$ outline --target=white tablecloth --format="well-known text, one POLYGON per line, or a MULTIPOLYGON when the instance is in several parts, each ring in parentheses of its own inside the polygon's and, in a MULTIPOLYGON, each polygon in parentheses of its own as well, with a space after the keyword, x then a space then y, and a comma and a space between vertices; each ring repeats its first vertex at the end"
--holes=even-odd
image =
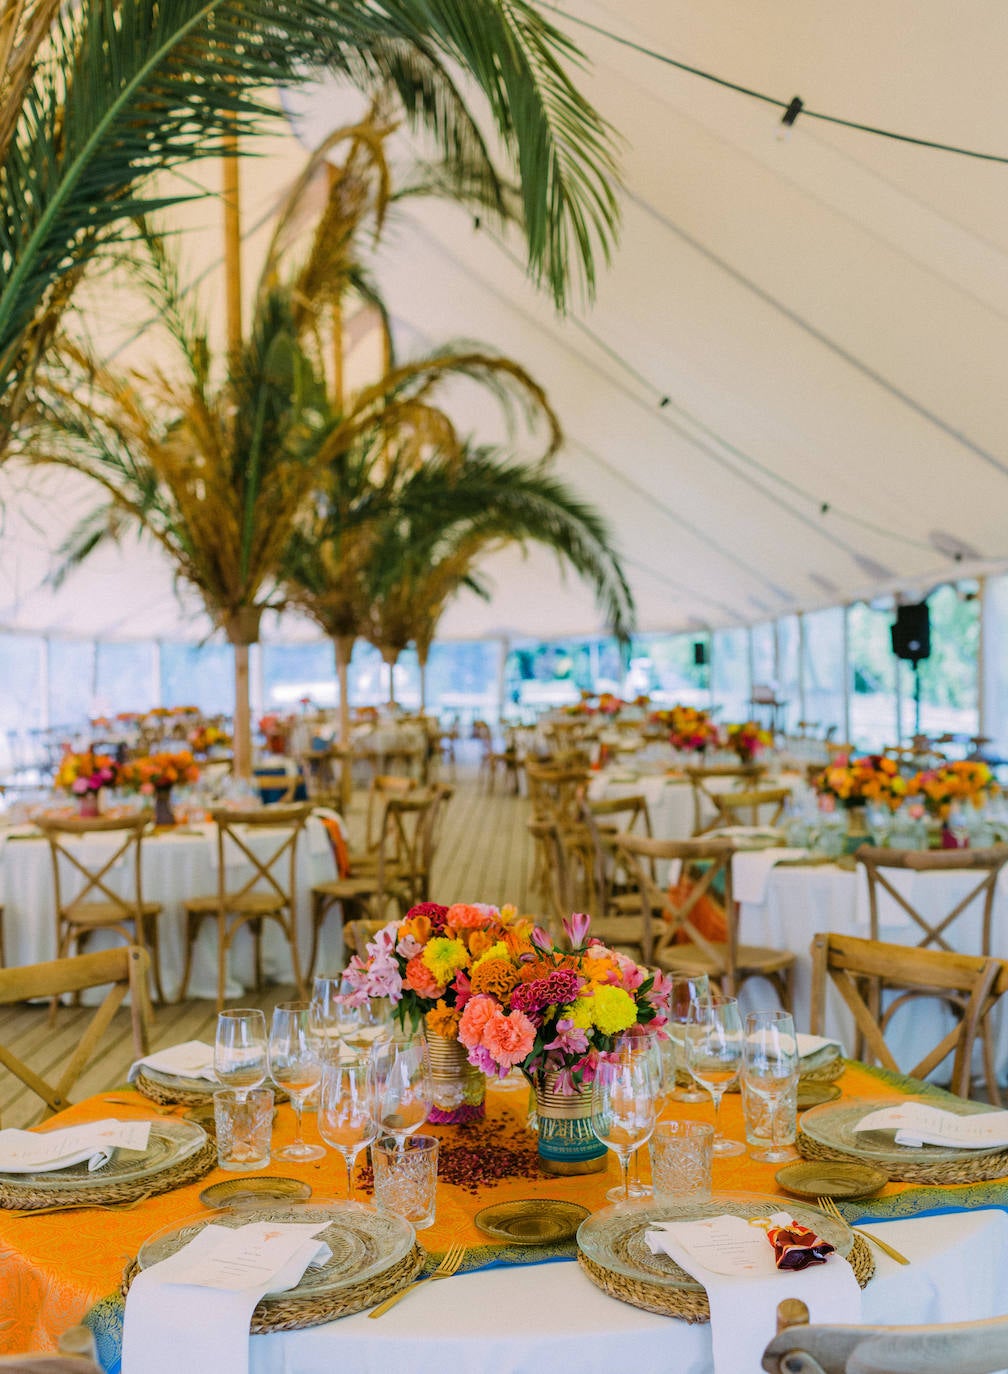
MULTIPOLYGON (((811 989, 810 941, 816 932, 833 932, 870 938, 864 873, 849 871, 829 864, 805 867, 777 867, 770 874, 763 903, 743 903, 740 909, 740 938, 746 943, 789 949, 797 955, 794 1012, 797 1029, 808 1030, 811 989)), ((886 1039, 902 1069, 912 1067, 939 1037, 932 1029, 940 1024, 951 1025, 950 1014, 933 1001, 911 1005, 895 1015, 886 1039), (921 1044, 921 1032, 926 1020, 926 1043, 921 1044)), ((909 900, 924 913, 934 916, 946 913, 977 883, 979 875, 963 870, 915 874, 909 900)), ((952 948, 965 953, 980 953, 981 904, 978 900, 945 931, 952 948)), ((879 939, 896 943, 917 944, 924 932, 893 902, 882 908, 879 939)), ((825 1034, 836 1037, 853 1051, 853 1020, 831 985, 828 990, 825 1034)), ((1008 959, 1008 886, 1003 878, 997 889, 992 925, 992 955, 1008 959)), ((741 999, 746 1010, 775 1005, 774 994, 755 978, 743 986, 741 999)), ((996 1050, 999 1078, 1008 1076, 1008 1021, 995 1010, 996 1050)))
MULTIPOLYGON (((387 1374, 391 1369, 420 1374, 539 1374, 546 1369, 576 1370, 578 1374, 611 1374, 617 1370, 711 1374, 710 1329, 641 1311, 599 1292, 574 1262, 486 1270, 427 1285, 375 1322, 362 1313, 319 1328, 253 1338, 251 1374, 387 1374)), ((1008 1259, 1008 1215, 998 1209, 871 1225, 913 1260, 907 1268, 874 1251, 877 1274, 864 1292, 862 1317, 865 1323, 915 1323, 978 1320, 1008 1313, 1008 1289, 1002 1279, 1008 1259)), ((761 1345, 750 1367, 736 1374, 759 1374, 761 1345)), ((775 1333, 775 1312, 768 1311, 766 1340, 775 1333)))
MULTIPOLYGON (((168 999, 176 999, 184 960, 184 901, 190 897, 216 893, 217 831, 210 824, 193 833, 167 832, 143 839, 143 899, 160 903, 163 909, 159 921, 162 982, 168 999)), ((43 838, 11 838, 0 850, 4 899, 4 921, 7 961, 12 967, 56 958, 56 927, 49 846, 43 838)), ((310 886, 337 876, 326 832, 317 820, 311 819, 299 841, 297 864, 297 911, 300 960, 303 972, 311 946, 310 886)), ((216 923, 206 920, 198 939, 189 996, 216 997, 216 923)), ((264 923, 263 957, 266 976, 279 981, 291 981, 292 972, 288 945, 275 921, 264 923)), ((229 999, 254 982, 251 937, 247 929, 240 933, 229 954, 229 999)), ((321 973, 342 968, 342 934, 338 907, 328 918, 316 966, 321 973)), ((256 831, 247 833, 249 848, 264 859, 278 846, 276 832, 256 831)), ((106 878, 111 889, 128 896, 132 889, 132 863, 120 865, 106 878)), ((228 888, 240 888, 253 874, 249 861, 228 862, 228 888)), ((98 933, 88 943, 87 949, 99 950, 120 942, 117 936, 98 933)), ((277 880, 286 888, 289 859, 286 854, 277 865, 277 880)), ((84 843, 108 849, 109 837, 92 836, 84 843)))

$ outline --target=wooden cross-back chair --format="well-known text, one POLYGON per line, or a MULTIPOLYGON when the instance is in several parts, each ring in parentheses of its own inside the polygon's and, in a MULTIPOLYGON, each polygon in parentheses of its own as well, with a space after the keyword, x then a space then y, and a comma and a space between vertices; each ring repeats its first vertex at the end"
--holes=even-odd
POLYGON ((149 817, 140 814, 122 817, 73 818, 39 817, 36 823, 48 841, 52 865, 58 958, 83 951, 86 943, 96 930, 111 930, 120 935, 126 944, 135 944, 150 951, 154 987, 159 1001, 165 1001, 160 968, 158 924, 161 904, 144 900, 142 877, 142 839, 149 817), (124 864, 129 870, 122 885, 130 890, 126 897, 116 890, 114 874, 124 864), (107 836, 108 845, 95 845, 93 858, 89 856, 88 836, 107 836))
POLYGON ((715 783, 734 782, 739 787, 755 788, 768 769, 763 764, 738 764, 684 769, 692 789, 693 811, 693 836, 697 837, 725 823, 717 800, 722 790, 715 783))
POLYGON ((790 787, 756 788, 725 792, 714 792, 710 794, 720 814, 708 829, 723 826, 752 825, 776 826, 780 821, 786 805, 792 794, 790 787), (762 814, 766 810, 770 810, 770 815, 762 814))
POLYGON ((385 828, 385 812, 390 799, 405 797, 417 790, 418 785, 414 778, 406 775, 376 774, 372 779, 369 787, 365 823, 365 854, 376 854, 385 828))
POLYGON ((294 803, 298 789, 302 782, 301 770, 293 773, 281 773, 264 768, 253 770, 253 784, 261 792, 269 792, 271 796, 271 805, 280 805, 294 803))
POLYGON ((346 876, 314 885, 311 891, 312 943, 308 968, 310 976, 315 967, 321 932, 329 915, 337 906, 350 911, 355 919, 361 917, 384 923, 388 904, 394 900, 402 913, 425 897, 414 895, 427 890, 436 839, 437 812, 452 794, 453 789, 446 787, 413 790, 409 795, 390 797, 385 806, 381 836, 372 862, 360 863, 351 854, 350 873, 346 876))
POLYGON ((280 926, 290 949, 294 981, 300 992, 304 987, 298 950, 297 927, 297 845, 312 808, 310 802, 292 805, 281 804, 245 811, 215 810, 210 814, 217 827, 217 893, 188 899, 184 904, 186 920, 186 951, 180 998, 184 998, 188 987, 194 947, 204 921, 211 917, 217 923, 217 1009, 221 1011, 225 998, 228 951, 241 928, 249 926, 254 946, 254 963, 257 988, 262 986, 262 937, 264 921, 271 920, 280 926), (253 872, 239 888, 228 890, 228 856, 237 853, 253 872), (267 837, 263 857, 248 842, 249 832, 267 837), (277 870, 286 871, 286 881, 282 881, 277 870))
POLYGON ((572 880, 567 855, 559 827, 555 821, 531 819, 527 825, 534 847, 534 870, 537 889, 544 903, 544 922, 554 935, 560 930, 560 923, 576 909, 572 880))
POLYGON ((744 944, 739 942, 738 911, 732 892, 732 860, 737 849, 730 841, 698 839, 679 841, 656 839, 621 833, 616 838, 617 849, 627 866, 636 873, 641 918, 646 924, 652 922, 654 913, 660 913, 660 927, 651 933, 651 962, 664 969, 706 973, 718 983, 724 995, 734 996, 742 982, 753 975, 763 977, 772 983, 784 1010, 792 1009, 795 955, 789 951, 744 944), (722 884, 726 939, 714 941, 697 923, 700 903, 722 884), (664 892, 653 876, 657 863, 674 862, 680 865, 680 880, 664 892))
POLYGON ((812 991, 810 1019, 812 1033, 821 1034, 825 1023, 827 978, 832 983, 853 1017, 859 1034, 859 1056, 893 1071, 923 1079, 953 1053, 952 1092, 969 1098, 972 1047, 978 1038, 983 1046, 990 1099, 1000 1104, 992 1051, 985 1033, 991 1010, 1008 987, 1008 963, 988 956, 974 956, 946 950, 923 949, 832 933, 815 934, 812 944, 812 991), (922 997, 941 1000, 957 1011, 957 1024, 930 1048, 913 1068, 905 1070, 898 1065, 886 1043, 886 1033, 896 1013, 909 1002, 922 997), (894 1000, 880 1012, 881 994, 885 990, 898 992, 894 1000))
POLYGON ((58 1064, 59 1078, 54 1082, 49 1082, 0 1042, 0 1062, 45 1103, 44 1117, 64 1109, 69 1103, 68 1094, 86 1067, 128 992, 135 1054, 138 1059, 148 1052, 151 1014, 147 983, 151 961, 147 950, 134 944, 0 971, 0 1006, 44 998, 55 1000, 66 994, 79 995, 83 990, 112 984, 69 1056, 58 1064))
POLYGON ((951 1374, 994 1374, 1008 1366, 1008 1316, 963 1323, 895 1326, 808 1325, 808 1307, 798 1299, 788 1299, 778 1305, 777 1334, 768 1344, 762 1356, 762 1367, 770 1374, 951 1374))

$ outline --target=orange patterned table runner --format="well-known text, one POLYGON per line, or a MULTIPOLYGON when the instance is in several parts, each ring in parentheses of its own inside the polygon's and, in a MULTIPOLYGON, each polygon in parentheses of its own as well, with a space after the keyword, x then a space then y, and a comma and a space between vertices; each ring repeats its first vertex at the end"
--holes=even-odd
MULTIPOLYGON (((198 1195, 207 1185, 236 1176, 216 1169, 202 1181, 150 1199, 127 1211, 82 1210, 24 1219, 0 1216, 0 1353, 53 1348, 58 1333, 79 1321, 94 1303, 117 1289, 124 1266, 151 1233, 203 1210, 198 1195)), ((595 1211, 606 1205, 605 1191, 619 1181, 615 1157, 610 1156, 604 1173, 573 1178, 544 1175, 534 1165, 535 1140, 525 1129, 527 1102, 524 1092, 490 1090, 486 1122, 473 1128, 432 1127, 442 1141, 443 1171, 458 1182, 439 1182, 437 1222, 418 1237, 426 1249, 436 1253, 455 1240, 473 1247, 494 1245, 473 1223, 475 1213, 492 1202, 541 1197, 576 1201, 595 1211), (485 1147, 492 1142, 512 1152, 503 1159, 522 1174, 488 1183, 478 1181, 492 1155, 485 1147), (471 1170, 466 1157, 471 1144, 479 1161, 471 1170)), ((774 1178, 778 1165, 758 1163, 744 1155, 714 1160, 714 1190, 779 1193, 774 1178)), ((263 1173, 296 1177, 310 1183, 315 1197, 343 1197, 346 1188, 342 1157, 331 1151, 324 1160, 301 1165, 274 1163, 263 1173)), ((47 1124, 59 1126, 108 1116, 133 1119, 151 1114, 151 1104, 139 1094, 117 1090, 115 1098, 133 1098, 135 1106, 116 1105, 99 1095, 71 1108, 47 1124)), ((901 1087, 858 1065, 849 1065, 840 1083, 846 1097, 899 1098, 901 1087)), ((740 1098, 730 1093, 724 1100, 723 1123, 726 1133, 743 1140, 740 1098)), ((289 1106, 280 1108, 274 1135, 275 1148, 291 1139, 293 1119, 289 1106)), ((691 1119, 711 1120, 710 1104, 674 1105, 669 1114, 691 1119)), ((884 1191, 886 1197, 905 1191, 906 1185, 890 1183, 884 1191)), ((314 1117, 306 1113, 306 1136, 315 1136, 314 1117)), ((642 1151, 642 1175, 647 1178, 647 1153, 642 1151)))

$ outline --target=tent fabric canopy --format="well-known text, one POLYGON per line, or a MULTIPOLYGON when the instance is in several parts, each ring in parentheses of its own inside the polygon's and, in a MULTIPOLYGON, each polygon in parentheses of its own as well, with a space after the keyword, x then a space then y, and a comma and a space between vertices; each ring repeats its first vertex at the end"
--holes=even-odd
MULTIPOLYGON (((899 133, 1008 158, 1008 92, 1002 79, 1008 12, 992 0, 961 8, 930 0, 792 8, 771 3, 567 0, 544 8, 590 59, 578 81, 621 136, 625 186, 621 242, 591 308, 576 299, 566 319, 523 277, 520 239, 480 227, 458 206, 426 200, 401 207, 375 261, 404 355, 451 337, 477 337, 521 361, 544 385, 568 435, 556 470, 609 517, 637 600, 641 630, 671 630, 754 622, 895 589, 915 599, 943 580, 1008 566, 1008 452, 1002 372, 1008 341, 1008 165, 925 148, 800 117, 785 138, 778 108, 676 69, 590 27, 774 97, 899 133)), ((138 541, 98 555, 56 591, 47 582, 52 553, 94 499, 67 473, 10 469, 0 473, 5 515, 0 628, 112 638, 199 638, 211 629, 191 593, 179 594, 159 553, 138 541)), ((443 638, 594 633, 601 628, 589 591, 557 573, 553 556, 511 549, 490 555, 483 565, 496 591, 488 604, 464 593, 441 622, 443 638)), ((258 222, 291 173, 292 138, 312 145, 345 117, 339 98, 324 86, 292 108, 292 134, 243 167, 248 223, 258 222)), ((264 628, 270 638, 314 638, 312 627, 288 615, 264 628)), ((216 256, 211 213, 203 209, 201 249, 216 256)))

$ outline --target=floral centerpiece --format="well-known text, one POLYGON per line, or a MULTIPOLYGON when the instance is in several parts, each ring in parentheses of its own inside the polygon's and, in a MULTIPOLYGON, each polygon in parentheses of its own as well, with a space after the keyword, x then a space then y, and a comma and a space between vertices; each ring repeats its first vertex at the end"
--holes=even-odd
POLYGON ((491 952, 503 953, 509 961, 532 951, 532 921, 518 916, 514 907, 497 908, 489 905, 424 903, 411 908, 402 921, 390 923, 367 946, 367 958, 353 957, 346 972, 355 999, 386 998, 392 1002, 395 1014, 402 1026, 426 1024, 435 1082, 435 1106, 430 1117, 435 1123, 460 1124, 483 1116, 485 1081, 481 1065, 472 1066, 457 1033, 462 1013, 473 992, 496 987, 494 962, 481 964, 491 952))
POLYGON ((174 818, 170 803, 171 788, 180 783, 195 783, 201 774, 199 768, 189 751, 165 751, 132 759, 120 769, 120 783, 147 796, 153 795, 155 799, 155 825, 174 825, 174 818))
POLYGON ((219 728, 211 724, 203 724, 195 727, 189 732, 188 741, 194 754, 207 755, 211 750, 229 748, 232 742, 231 736, 219 728))
POLYGON ((814 785, 820 797, 831 798, 848 808, 862 807, 870 802, 886 805, 894 812, 901 806, 910 789, 907 779, 900 773, 896 761, 887 756, 878 754, 848 759, 839 757, 816 777, 814 785))
POLYGON ((63 754, 54 779, 55 787, 69 792, 80 799, 81 815, 98 815, 98 794, 103 787, 116 785, 121 770, 112 757, 89 750, 76 752, 67 748, 63 754))
POLYGON ((961 760, 943 764, 936 768, 922 771, 907 783, 907 790, 912 794, 921 796, 928 813, 944 821, 948 819, 953 806, 959 804, 968 804, 978 808, 998 789, 991 768, 981 760, 961 760))
POLYGON ((731 724, 726 726, 725 739, 726 747, 735 752, 743 763, 751 762, 765 749, 773 745, 773 735, 753 721, 743 723, 731 724))
POLYGON ((612 693, 603 693, 598 697, 597 709, 600 714, 613 716, 616 715, 625 707, 626 703, 620 698, 612 693))
POLYGON ((669 741, 673 748, 680 751, 704 753, 709 747, 716 747, 720 742, 720 731, 708 712, 701 709, 683 705, 675 705, 670 711, 658 713, 668 718, 662 722, 669 728, 669 741))
POLYGON ((272 754, 285 754, 290 726, 290 722, 276 713, 268 713, 259 719, 258 728, 265 738, 267 748, 272 754))

